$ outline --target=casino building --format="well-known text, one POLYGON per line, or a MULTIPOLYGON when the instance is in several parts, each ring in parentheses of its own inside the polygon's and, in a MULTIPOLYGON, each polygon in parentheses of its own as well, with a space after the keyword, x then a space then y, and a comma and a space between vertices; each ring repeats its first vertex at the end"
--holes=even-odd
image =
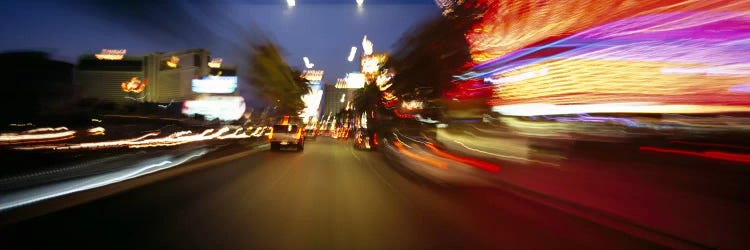
POLYGON ((165 53, 159 52, 135 56, 127 55, 125 50, 108 50, 104 49, 101 53, 81 56, 76 69, 76 79, 80 86, 82 98, 95 98, 100 100, 123 104, 137 102, 165 103, 182 101, 195 98, 198 94, 193 91, 192 81, 209 75, 211 70, 208 66, 210 51, 203 49, 192 49, 165 53))

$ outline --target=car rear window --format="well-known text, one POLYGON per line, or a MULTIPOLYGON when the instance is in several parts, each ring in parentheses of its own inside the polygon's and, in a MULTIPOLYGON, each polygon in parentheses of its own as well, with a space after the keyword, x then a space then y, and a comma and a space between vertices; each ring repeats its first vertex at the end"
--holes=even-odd
POLYGON ((296 133, 298 128, 297 125, 274 125, 273 128, 274 132, 278 133, 282 133, 286 132, 291 133, 296 133))

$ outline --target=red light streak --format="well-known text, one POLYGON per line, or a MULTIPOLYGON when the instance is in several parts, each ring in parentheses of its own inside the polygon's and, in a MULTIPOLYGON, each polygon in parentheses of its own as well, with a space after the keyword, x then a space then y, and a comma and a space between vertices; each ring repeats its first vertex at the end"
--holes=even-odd
POLYGON ((665 153, 669 153, 686 155, 697 156, 706 158, 724 160, 737 162, 750 163, 750 155, 746 154, 733 153, 729 153, 720 151, 707 151, 703 152, 683 150, 662 148, 646 146, 641 146, 639 149, 642 151, 651 151, 665 153))
POLYGON ((447 152, 440 150, 430 143, 427 143, 426 146, 429 149, 434 153, 439 156, 449 159, 464 163, 486 171, 493 172, 499 172, 499 166, 486 162, 471 158, 464 157, 451 154, 447 152))
POLYGON ((670 141, 670 143, 683 144, 693 145, 704 146, 711 146, 718 147, 731 148, 749 150, 750 152, 750 147, 746 147, 734 145, 727 144, 713 143, 708 143, 692 142, 686 141, 672 140, 674 141, 670 141))

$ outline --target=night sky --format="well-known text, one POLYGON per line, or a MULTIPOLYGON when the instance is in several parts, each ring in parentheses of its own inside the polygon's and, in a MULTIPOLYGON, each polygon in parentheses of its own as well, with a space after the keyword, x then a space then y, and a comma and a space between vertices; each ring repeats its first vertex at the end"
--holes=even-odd
POLYGON ((308 1, 298 0, 295 7, 288 8, 285 0, 239 1, 207 1, 193 0, 177 1, 183 8, 150 7, 148 0, 141 3, 156 13, 168 12, 162 17, 155 15, 131 14, 133 10, 128 2, 121 2, 113 7, 97 2, 76 1, 70 2, 45 0, 47 1, 1 1, 0 6, 0 51, 29 50, 50 51, 53 58, 75 63, 79 55, 95 53, 103 48, 123 48, 128 50, 128 54, 137 55, 155 51, 165 52, 190 48, 208 48, 214 57, 223 57, 226 64, 242 64, 244 56, 233 45, 246 43, 242 35, 252 37, 259 33, 254 27, 258 27, 283 48, 285 58, 293 67, 304 68, 303 56, 309 57, 316 68, 327 71, 324 80, 331 82, 345 73, 358 70, 357 62, 346 61, 350 48, 357 45, 359 57, 362 37, 366 35, 374 43, 376 51, 389 51, 401 36, 412 27, 425 19, 439 14, 439 9, 433 1, 425 0, 396 1, 392 0, 366 1, 362 9, 357 8, 355 1, 323 0, 308 1), (191 11, 182 18, 176 18, 168 13, 177 9, 191 11), (210 4, 212 12, 202 13, 206 4, 210 4))

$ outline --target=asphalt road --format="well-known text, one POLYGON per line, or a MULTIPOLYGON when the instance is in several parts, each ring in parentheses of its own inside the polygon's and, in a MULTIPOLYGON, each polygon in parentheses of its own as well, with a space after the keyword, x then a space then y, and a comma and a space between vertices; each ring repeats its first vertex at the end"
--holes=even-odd
POLYGON ((498 190, 473 187, 440 187, 411 178, 387 163, 378 152, 354 150, 349 143, 321 138, 317 141, 307 143, 304 152, 273 152, 266 150, 229 162, 163 180, 111 196, 0 228, 0 249, 29 249, 38 247, 92 249, 130 248, 253 249, 579 249, 629 249, 660 248, 651 243, 498 190))

